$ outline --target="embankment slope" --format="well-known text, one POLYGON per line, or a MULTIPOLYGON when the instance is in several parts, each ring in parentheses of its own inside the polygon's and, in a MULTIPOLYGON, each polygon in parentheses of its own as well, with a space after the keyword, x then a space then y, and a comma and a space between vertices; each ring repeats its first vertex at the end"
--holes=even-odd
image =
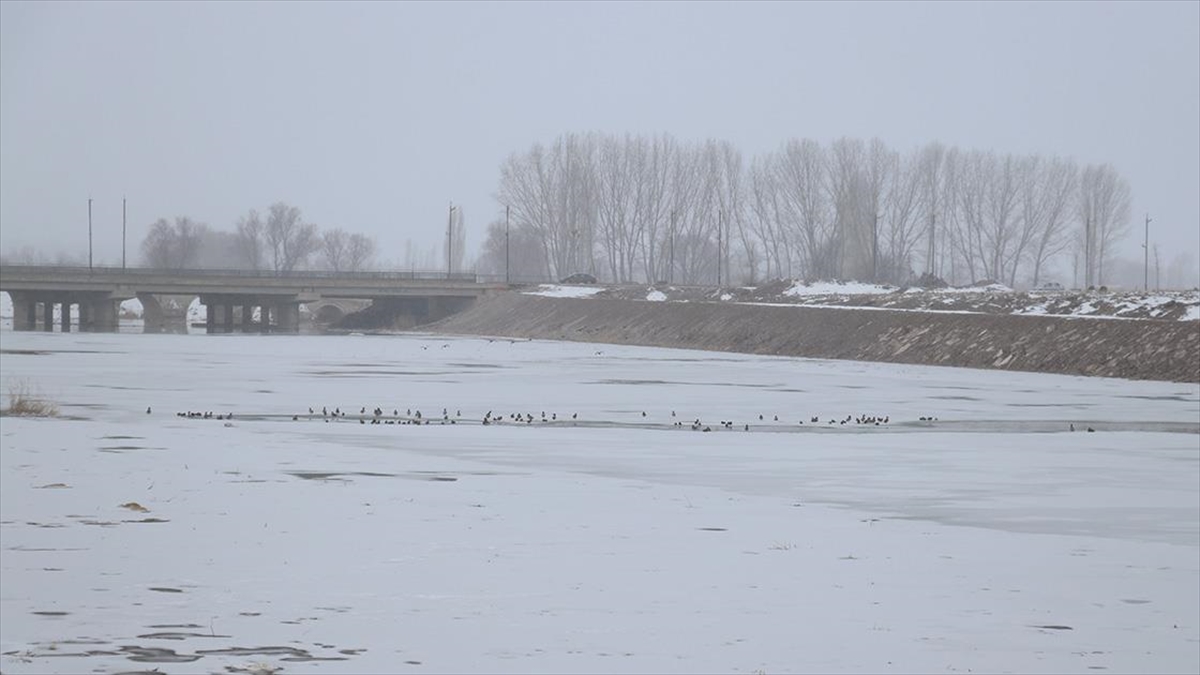
POLYGON ((466 311, 422 328, 436 332, 656 346, 790 356, 997 369, 1200 383, 1200 321, 1112 320, 1030 316, 937 313, 805 306, 767 306, 711 302, 657 302, 593 298, 546 298, 512 292, 482 298, 466 311))

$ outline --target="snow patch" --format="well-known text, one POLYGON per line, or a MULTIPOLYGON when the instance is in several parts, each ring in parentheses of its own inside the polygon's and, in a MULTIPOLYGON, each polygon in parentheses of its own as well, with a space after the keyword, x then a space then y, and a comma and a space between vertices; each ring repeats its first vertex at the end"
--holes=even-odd
POLYGON ((819 281, 811 283, 798 282, 782 293, 787 296, 843 295, 855 295, 886 294, 894 292, 898 289, 892 286, 862 283, 858 282, 819 281))
POLYGON ((592 296, 606 289, 602 287, 582 286, 572 286, 548 284, 544 284, 539 286, 537 291, 526 291, 525 295, 532 295, 556 298, 584 298, 592 296))
POLYGON ((1013 289, 1003 284, 997 283, 993 283, 982 286, 951 287, 935 289, 928 289, 932 293, 944 293, 948 294, 965 293, 1012 293, 1013 289))
POLYGON ((134 316, 137 318, 143 318, 144 314, 144 308, 141 302, 136 298, 123 301, 120 305, 119 314, 129 314, 134 316))
POLYGON ((656 290, 651 290, 646 296, 646 300, 651 301, 663 301, 667 300, 667 296, 663 292, 656 290))

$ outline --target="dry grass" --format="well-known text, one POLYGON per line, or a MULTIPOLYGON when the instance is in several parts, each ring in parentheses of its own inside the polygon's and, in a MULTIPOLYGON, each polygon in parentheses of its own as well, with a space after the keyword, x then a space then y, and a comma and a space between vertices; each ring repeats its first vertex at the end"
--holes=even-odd
POLYGON ((26 381, 19 381, 9 387, 9 407, 0 410, 0 415, 9 416, 44 417, 56 417, 60 413, 57 404, 44 398, 34 391, 26 381))

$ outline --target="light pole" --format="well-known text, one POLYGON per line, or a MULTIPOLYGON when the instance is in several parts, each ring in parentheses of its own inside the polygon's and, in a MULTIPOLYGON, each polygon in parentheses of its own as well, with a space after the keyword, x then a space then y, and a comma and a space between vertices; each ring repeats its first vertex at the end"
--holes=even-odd
POLYGON ((89 197, 88 202, 88 228, 89 250, 88 260, 89 264, 89 273, 93 272, 93 238, 92 215, 92 198, 89 197))
POLYGON ((1149 252, 1148 243, 1148 230, 1151 220, 1147 212, 1145 219, 1145 237, 1143 246, 1144 250, 1144 291, 1148 291, 1148 256, 1149 252))
POLYGON ((455 208, 452 203, 449 208, 447 232, 447 279, 449 279, 452 271, 452 241, 453 219, 453 215, 455 208))
POLYGON ((510 284, 510 238, 509 234, 510 218, 510 206, 506 205, 506 214, 505 245, 505 279, 506 285, 510 284))

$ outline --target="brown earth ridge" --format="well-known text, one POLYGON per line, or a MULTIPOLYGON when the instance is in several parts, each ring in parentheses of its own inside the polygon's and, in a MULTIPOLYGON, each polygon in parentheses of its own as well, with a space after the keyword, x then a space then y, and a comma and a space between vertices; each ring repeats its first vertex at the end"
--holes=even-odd
POLYGON ((787 356, 994 369, 1195 383, 1200 382, 1200 321, 1175 321, 1068 318, 1053 316, 954 314, 808 306, 769 306, 711 302, 658 302, 600 298, 550 298, 510 292, 479 299, 472 308, 421 329, 441 333, 514 337, 709 350, 787 356))

